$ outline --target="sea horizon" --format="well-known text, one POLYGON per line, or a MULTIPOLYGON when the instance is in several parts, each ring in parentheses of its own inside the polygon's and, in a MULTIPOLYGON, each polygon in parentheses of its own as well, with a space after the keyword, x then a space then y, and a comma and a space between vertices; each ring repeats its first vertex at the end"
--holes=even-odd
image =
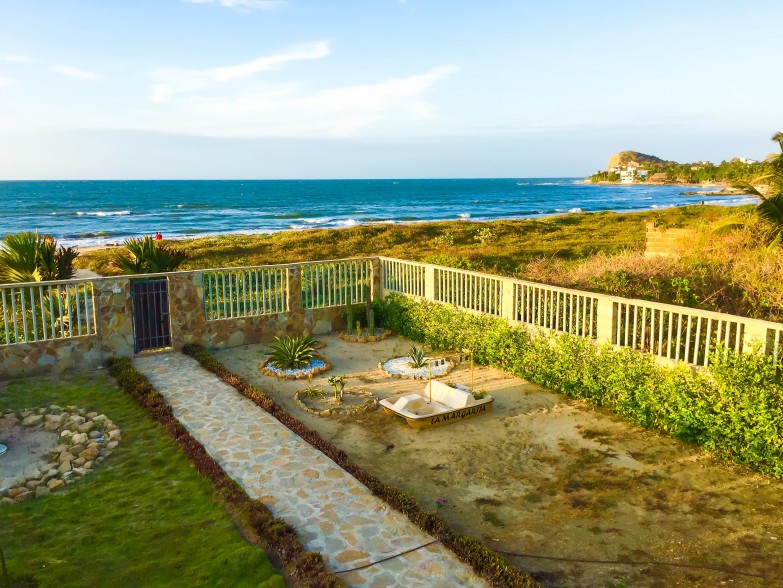
POLYGON ((224 234, 259 234, 311 228, 340 228, 369 224, 398 224, 452 220, 484 221, 544 217, 567 213, 610 211, 630 212, 696 204, 740 205, 757 202, 752 196, 711 196, 709 187, 704 195, 685 194, 685 185, 594 185, 576 177, 515 177, 507 178, 379 179, 271 180, 0 180, 0 230, 2 234, 35 230, 55 237, 61 245, 82 247, 120 243, 128 238, 161 232, 168 240, 224 234))

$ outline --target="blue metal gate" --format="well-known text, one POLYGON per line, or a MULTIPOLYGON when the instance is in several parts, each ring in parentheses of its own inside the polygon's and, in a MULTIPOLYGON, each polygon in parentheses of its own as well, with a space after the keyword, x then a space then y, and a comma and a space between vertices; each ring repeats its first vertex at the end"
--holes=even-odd
POLYGON ((171 339, 169 313, 169 302, 168 279, 158 279, 131 281, 131 289, 133 305, 135 348, 136 353, 147 350, 171 347, 171 339))

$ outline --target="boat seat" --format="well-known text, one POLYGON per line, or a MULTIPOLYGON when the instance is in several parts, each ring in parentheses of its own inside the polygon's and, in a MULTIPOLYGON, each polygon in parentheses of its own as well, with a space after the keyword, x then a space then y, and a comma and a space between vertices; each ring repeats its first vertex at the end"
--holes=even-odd
POLYGON ((417 394, 409 394, 398 399, 393 405, 394 409, 400 412, 405 411, 415 415, 425 415, 432 414, 434 411, 432 407, 423 399, 417 394))
POLYGON ((459 390, 437 381, 431 380, 425 388, 424 396, 429 398, 431 386, 432 396, 432 400, 440 403, 452 408, 466 408, 476 404, 476 400, 470 392, 459 390))

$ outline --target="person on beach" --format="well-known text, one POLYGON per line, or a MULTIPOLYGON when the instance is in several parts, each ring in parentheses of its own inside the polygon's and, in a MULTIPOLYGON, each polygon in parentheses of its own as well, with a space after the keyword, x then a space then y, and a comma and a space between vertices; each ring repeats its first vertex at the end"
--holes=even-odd
POLYGON ((162 234, 158 231, 159 232, 156 232, 154 239, 157 240, 162 240, 163 238, 162 234))

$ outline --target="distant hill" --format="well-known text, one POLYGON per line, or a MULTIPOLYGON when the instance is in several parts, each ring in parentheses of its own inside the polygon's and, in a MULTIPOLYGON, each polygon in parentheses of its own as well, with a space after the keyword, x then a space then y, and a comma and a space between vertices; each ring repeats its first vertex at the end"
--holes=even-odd
POLYGON ((659 164, 674 163, 659 158, 655 156, 649 155, 634 151, 625 151, 614 154, 610 158, 607 167, 607 171, 614 167, 624 166, 631 162, 635 162, 641 165, 646 164, 659 164))

